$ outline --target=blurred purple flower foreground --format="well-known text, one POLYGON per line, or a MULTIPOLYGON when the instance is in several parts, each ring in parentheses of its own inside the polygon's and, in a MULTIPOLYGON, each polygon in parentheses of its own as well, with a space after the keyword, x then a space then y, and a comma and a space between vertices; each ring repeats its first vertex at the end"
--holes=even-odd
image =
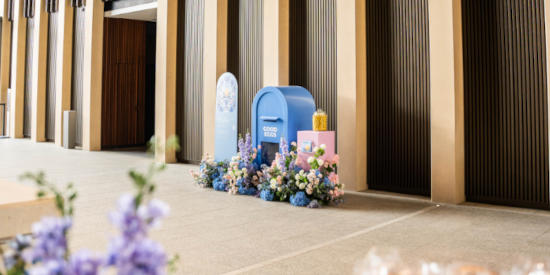
POLYGON ((164 274, 164 270, 167 260, 166 255, 161 245, 147 238, 148 231, 160 224, 160 219, 164 217, 168 214, 169 210, 168 206, 159 200, 153 199, 144 205, 137 206, 134 196, 129 195, 123 195, 118 202, 118 209, 110 214, 111 222, 120 230, 121 234, 115 238, 111 240, 107 260, 107 265, 114 266, 120 275, 131 274, 164 274))

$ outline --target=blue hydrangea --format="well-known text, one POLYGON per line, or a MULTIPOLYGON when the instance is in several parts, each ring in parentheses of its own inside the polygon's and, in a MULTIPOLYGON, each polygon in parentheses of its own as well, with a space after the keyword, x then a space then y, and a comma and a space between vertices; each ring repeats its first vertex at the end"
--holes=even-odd
POLYGON ((257 193, 257 189, 255 187, 251 187, 245 188, 247 187, 240 186, 238 189, 239 194, 244 195, 256 195, 257 193))
POLYGON ((213 186, 214 190, 221 191, 226 191, 227 184, 226 183, 225 179, 221 176, 220 176, 213 180, 213 186))
POLYGON ((266 201, 272 201, 274 198, 274 193, 270 190, 265 189, 260 192, 260 198, 266 201))
POLYGON ((307 196, 305 192, 301 191, 297 192, 297 193, 290 196, 290 203, 295 206, 299 206, 301 207, 306 206, 310 203, 310 199, 307 196))

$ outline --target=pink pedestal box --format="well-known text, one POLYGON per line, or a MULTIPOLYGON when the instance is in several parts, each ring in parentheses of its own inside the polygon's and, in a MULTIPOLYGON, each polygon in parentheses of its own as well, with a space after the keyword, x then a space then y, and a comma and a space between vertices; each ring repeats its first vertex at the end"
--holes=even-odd
POLYGON ((307 162, 308 158, 314 155, 313 150, 314 147, 318 147, 322 144, 326 144, 325 153, 322 158, 324 160, 328 160, 332 159, 335 154, 335 131, 298 131, 297 140, 297 146, 299 151, 298 156, 299 160, 299 164, 302 168, 307 169, 311 168, 307 162))

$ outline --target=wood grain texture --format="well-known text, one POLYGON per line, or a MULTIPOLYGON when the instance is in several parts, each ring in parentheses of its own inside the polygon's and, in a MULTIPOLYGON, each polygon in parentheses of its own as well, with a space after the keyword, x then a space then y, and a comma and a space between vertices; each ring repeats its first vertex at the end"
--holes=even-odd
POLYGON ((147 55, 147 22, 122 19, 105 18, 104 25, 103 85, 102 104, 102 148, 142 145, 146 143, 145 131, 146 105, 146 83, 147 55))
POLYGON ((316 107, 324 110, 328 115, 328 130, 337 130, 337 110, 336 51, 336 0, 291 0, 290 5, 290 65, 290 85, 299 85, 309 90, 314 98, 316 107))
POLYGON ((46 112, 45 133, 47 141, 54 141, 55 137, 55 120, 56 86, 56 75, 57 43, 58 13, 49 13, 48 36, 48 42, 47 65, 47 71, 46 102, 46 112))
POLYGON ((179 161, 194 163, 200 162, 203 154, 202 149, 203 119, 202 115, 203 105, 203 59, 204 37, 204 0, 186 0, 184 5, 179 5, 178 34, 178 84, 177 125, 177 132, 180 138, 181 144, 181 150, 178 156, 179 161))
POLYGON ((368 187, 374 189, 430 196, 430 109, 428 10, 428 0, 411 1, 391 0, 378 1, 370 0, 366 4, 367 54, 367 145, 368 158, 367 163, 368 187))
POLYGON ((464 35, 464 74, 466 199, 473 201, 539 208, 549 208, 548 149, 548 117, 544 20, 543 0, 524 1, 520 0, 494 0, 488 1, 462 0, 464 35))

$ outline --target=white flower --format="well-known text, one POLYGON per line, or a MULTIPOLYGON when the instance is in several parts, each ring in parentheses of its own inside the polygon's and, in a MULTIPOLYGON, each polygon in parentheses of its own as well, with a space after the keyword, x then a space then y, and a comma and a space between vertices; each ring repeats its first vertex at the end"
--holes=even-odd
POLYGON ((318 159, 317 161, 319 166, 322 166, 324 162, 322 159, 318 159))
POLYGON ((275 185, 273 184, 277 184, 277 182, 275 178, 273 178, 270 180, 270 184, 275 185))
POLYGON ((321 149, 325 150, 326 149, 326 145, 325 144, 321 144, 320 147, 321 149))
POLYGON ((303 175, 305 172, 303 169, 301 170, 300 170, 299 174, 303 175))
POLYGON ((282 187, 278 187, 277 189, 280 193, 282 191, 282 187))
POLYGON ((299 187, 300 189, 304 189, 306 186, 306 184, 304 183, 300 183, 299 187))
POLYGON ((313 157, 309 157, 307 160, 307 161, 309 164, 313 163, 314 159, 313 157))
POLYGON ((297 173, 295 176, 295 180, 299 181, 298 180, 300 179, 300 177, 297 173))
POLYGON ((275 182, 271 182, 270 187, 272 189, 276 189, 277 188, 276 183, 277 182, 273 183, 275 182))

